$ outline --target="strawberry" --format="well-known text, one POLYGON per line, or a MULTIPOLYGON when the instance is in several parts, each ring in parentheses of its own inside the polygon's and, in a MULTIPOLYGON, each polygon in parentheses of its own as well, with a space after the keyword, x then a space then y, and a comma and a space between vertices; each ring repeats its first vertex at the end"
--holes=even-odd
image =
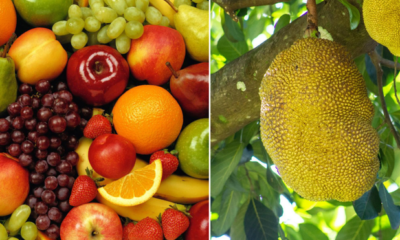
POLYGON ((97 178, 93 179, 92 177, 93 171, 89 171, 88 167, 86 170, 87 174, 88 175, 84 175, 78 176, 75 181, 72 188, 71 193, 69 200, 69 204, 72 206, 78 206, 87 203, 91 201, 96 197, 97 193, 97 182, 104 180, 103 178, 97 178))
POLYGON ((156 160, 159 159, 161 160, 163 172, 162 181, 172 174, 174 172, 178 169, 179 162, 176 156, 177 152, 175 149, 173 152, 172 150, 170 154, 167 149, 165 149, 153 153, 150 158, 150 163, 151 163, 156 160))
POLYGON ((133 230, 134 229, 134 225, 133 222, 129 222, 128 224, 123 227, 123 236, 122 240, 130 240, 129 235, 133 230))
POLYGON ((156 220, 152 219, 153 218, 146 217, 137 223, 132 230, 129 235, 129 240, 163 240, 163 233, 162 229, 160 225, 156 220))
POLYGON ((110 121, 105 116, 99 115, 95 115, 88 121, 83 131, 83 133, 85 137, 93 139, 103 134, 110 133, 112 133, 112 129, 110 121))
POLYGON ((168 209, 164 211, 161 218, 163 231, 164 233, 164 237, 168 240, 174 240, 176 239, 188 229, 189 225, 189 219, 190 215, 188 213, 179 211, 176 207, 176 206, 173 207, 168 209))

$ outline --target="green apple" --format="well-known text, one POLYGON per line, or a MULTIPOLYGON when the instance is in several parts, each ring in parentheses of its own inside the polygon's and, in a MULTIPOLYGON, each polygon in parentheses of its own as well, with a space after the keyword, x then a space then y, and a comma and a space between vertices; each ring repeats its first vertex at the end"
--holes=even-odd
POLYGON ((68 13, 69 6, 73 4, 73 0, 14 0, 14 4, 19 15, 28 23, 33 26, 39 27, 40 26, 50 26, 56 22, 62 20, 66 20, 68 13))
POLYGON ((180 164, 180 168, 187 174, 192 177, 196 178, 207 179, 209 176, 209 118, 203 118, 195 121, 186 126, 179 136, 176 146, 176 150, 178 151, 178 157, 180 164))

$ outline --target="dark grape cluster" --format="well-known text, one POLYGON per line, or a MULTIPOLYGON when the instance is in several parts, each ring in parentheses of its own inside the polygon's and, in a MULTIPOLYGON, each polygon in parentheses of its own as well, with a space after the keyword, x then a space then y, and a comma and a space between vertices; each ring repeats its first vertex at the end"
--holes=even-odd
POLYGON ((59 226, 63 218, 70 209, 69 198, 73 184, 77 175, 74 167, 80 158, 74 150, 77 148, 81 134, 92 114, 91 108, 85 107, 80 109, 77 104, 73 102, 73 97, 64 81, 53 84, 46 80, 41 80, 33 87, 27 84, 21 84, 18 89, 19 93, 17 101, 9 105, 7 109, 9 116, 0 119, 0 152, 5 152, 18 159, 21 165, 29 170, 29 179, 31 186, 31 190, 26 202, 32 209, 31 217, 36 221, 37 228, 43 231, 51 238, 55 239, 59 237, 59 226))

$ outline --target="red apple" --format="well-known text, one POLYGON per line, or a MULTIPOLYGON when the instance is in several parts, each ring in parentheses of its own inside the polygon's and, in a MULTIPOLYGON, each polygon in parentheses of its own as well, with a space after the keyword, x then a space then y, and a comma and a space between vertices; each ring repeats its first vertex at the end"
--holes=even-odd
POLYGON ((191 219, 190 217, 190 223, 189 227, 185 233, 185 240, 208 240, 209 238, 209 200, 204 200, 192 206, 189 212, 192 217, 191 219))
POLYGON ((121 240, 123 235, 121 222, 119 216, 114 210, 107 206, 99 203, 87 203, 74 208, 68 213, 63 221, 61 222, 60 233, 61 240, 121 240))
POLYGON ((23 204, 29 192, 29 172, 19 164, 18 160, 9 155, 5 153, 0 153, 0 216, 5 216, 10 214, 19 206, 23 204))
POLYGON ((79 98, 89 105, 100 106, 108 103, 120 96, 127 86, 129 75, 129 67, 127 62, 118 51, 111 47, 104 45, 93 45, 81 49, 75 52, 68 61, 67 70, 67 82, 70 90, 73 95, 79 98))
POLYGON ((92 143, 89 148, 89 153, 88 153, 90 165, 92 166, 94 171, 106 178, 115 179, 121 178, 130 172, 134 166, 136 161, 136 152, 133 144, 127 139, 119 135, 113 134, 103 134, 96 138, 92 143))
POLYGON ((181 106, 183 110, 191 116, 196 118, 207 118, 209 109, 209 66, 208 62, 202 62, 204 63, 199 63, 180 70, 176 72, 172 69, 170 69, 173 73, 170 80, 170 88, 173 95, 177 100, 181 106))
POLYGON ((131 42, 131 47, 127 57, 128 62, 132 73, 135 78, 139 80, 147 80, 150 85, 162 85, 168 81, 172 74, 171 72, 165 64, 166 62, 170 62, 172 66, 175 70, 179 70, 182 66, 185 57, 186 49, 184 40, 181 34, 177 31, 171 28, 157 25, 146 25, 144 28, 144 34, 138 39, 133 39, 131 42))

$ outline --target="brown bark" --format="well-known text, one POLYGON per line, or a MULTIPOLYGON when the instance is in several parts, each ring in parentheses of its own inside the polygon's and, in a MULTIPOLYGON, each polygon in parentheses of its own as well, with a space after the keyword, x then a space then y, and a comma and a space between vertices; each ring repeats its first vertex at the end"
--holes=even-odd
MULTIPOLYGON (((302 38, 307 25, 307 21, 306 16, 302 16, 282 29, 258 47, 229 63, 217 72, 211 75, 211 143, 213 145, 231 135, 242 128, 249 123, 260 118, 260 99, 258 93, 259 86, 264 75, 270 64, 278 53, 290 47, 295 40, 302 38), (246 84, 246 91, 237 90, 237 84, 238 80, 246 84), (220 121, 219 116, 225 117, 227 121, 220 121)), ((349 12, 338 0, 328 0, 317 5, 318 15, 318 22, 320 26, 329 31, 335 41, 345 46, 354 58, 362 54, 370 52, 375 48, 376 42, 371 39, 366 31, 362 19, 356 30, 350 30, 349 12)), ((349 3, 357 7, 361 14, 361 6, 357 0, 348 0, 349 3)))
POLYGON ((311 36, 313 35, 313 32, 317 32, 316 36, 319 36, 318 29, 318 17, 317 13, 316 0, 307 0, 307 2, 306 6, 308 11, 307 14, 307 23, 308 23, 306 31, 306 36, 310 37, 311 36))

